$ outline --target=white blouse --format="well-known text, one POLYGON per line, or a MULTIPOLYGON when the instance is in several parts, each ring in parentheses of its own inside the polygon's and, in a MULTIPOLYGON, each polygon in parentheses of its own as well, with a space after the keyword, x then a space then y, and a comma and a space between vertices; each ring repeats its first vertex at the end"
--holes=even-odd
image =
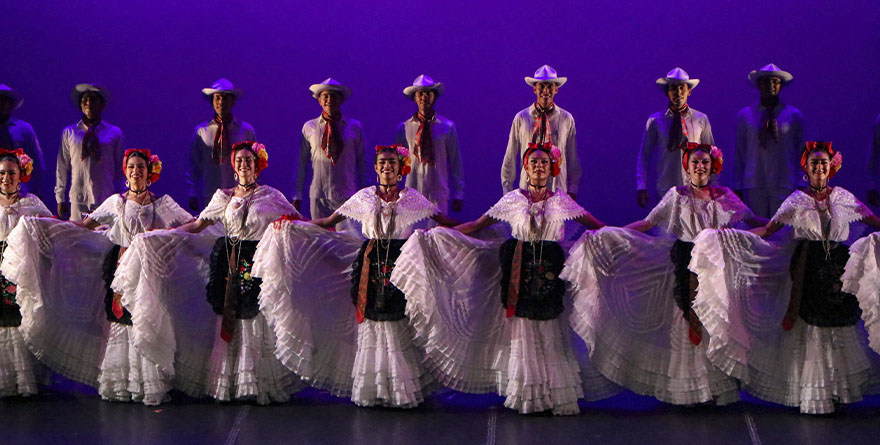
POLYGON ((163 229, 179 226, 192 220, 193 216, 187 212, 168 195, 163 195, 144 205, 132 200, 125 199, 122 194, 115 194, 105 200, 89 217, 100 224, 109 226, 106 235, 111 242, 122 247, 129 247, 135 236, 150 230, 163 229))
POLYGON ((871 215, 871 211, 850 192, 839 186, 833 188, 824 202, 818 202, 811 196, 799 190, 792 193, 783 203, 771 220, 786 225, 793 227, 793 238, 814 241, 821 241, 826 239, 823 232, 827 231, 828 241, 845 242, 849 237, 849 224, 871 215))
POLYGON ((225 225, 227 236, 256 241, 259 240, 270 223, 285 215, 291 214, 300 215, 293 206, 289 203, 281 192, 270 186, 260 185, 251 193, 242 197, 234 197, 232 189, 218 189, 205 209, 199 214, 199 219, 210 221, 219 221, 225 225))
POLYGON ((344 203, 336 212, 346 217, 360 222, 362 226, 362 234, 369 239, 378 239, 380 230, 377 226, 376 214, 380 212, 379 223, 384 228, 388 227, 393 212, 395 221, 391 237, 395 239, 407 239, 413 232, 413 226, 418 222, 439 213, 437 206, 431 202, 415 189, 407 187, 400 190, 398 199, 392 202, 386 202, 377 195, 377 186, 370 186, 360 190, 344 203))
POLYGON ((564 221, 575 219, 588 213, 579 205, 567 194, 559 191, 549 198, 538 202, 533 202, 518 188, 507 193, 494 205, 486 213, 489 217, 508 223, 511 227, 513 238, 524 241, 558 241, 564 238, 564 221), (530 235, 531 220, 533 215, 538 229, 534 236, 530 235))
POLYGON ((51 217, 52 215, 48 209, 36 195, 31 194, 27 194, 14 203, 8 206, 0 206, 0 241, 5 241, 10 233, 15 227, 22 216, 30 216, 51 217))
POLYGON ((670 187, 658 205, 644 219, 682 241, 691 242, 703 230, 709 228, 723 228, 741 221, 752 216, 752 212, 739 198, 733 191, 726 187, 713 185, 716 196, 712 199, 698 199, 694 198, 688 186, 670 187))

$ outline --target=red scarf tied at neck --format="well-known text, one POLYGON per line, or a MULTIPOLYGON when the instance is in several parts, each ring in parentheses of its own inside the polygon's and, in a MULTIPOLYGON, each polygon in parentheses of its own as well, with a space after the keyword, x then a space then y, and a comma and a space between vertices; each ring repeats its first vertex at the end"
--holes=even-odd
POLYGON ((688 132, 685 119, 689 111, 689 107, 686 103, 681 109, 674 109, 671 105, 669 109, 673 114, 670 125, 668 142, 666 147, 669 152, 686 149, 688 141, 688 132))
POLYGON ((340 113, 333 116, 328 115, 326 112, 322 112, 322 118, 326 123, 323 132, 321 142, 321 148, 324 153, 331 161, 332 165, 336 165, 341 155, 343 148, 343 139, 339 131, 338 125, 342 117, 340 113))
POLYGON ((421 162, 429 164, 434 163, 434 153, 430 122, 434 119, 435 115, 433 112, 427 117, 420 112, 416 112, 412 118, 420 123, 415 137, 414 152, 421 162))
POLYGON ((535 104, 534 125, 531 142, 537 144, 552 143, 552 130, 549 121, 550 117, 555 111, 555 105, 545 108, 535 104))
POLYGON ((99 118, 93 121, 84 116, 83 115, 82 122, 86 127, 86 131, 83 137, 82 142, 81 159, 84 160, 90 158, 94 159, 97 162, 101 162, 100 143, 96 128, 100 125, 101 121, 99 118))
POLYGON ((217 123, 218 127, 214 137, 211 158, 214 163, 219 165, 231 155, 231 150, 232 142, 230 136, 230 128, 234 118, 230 115, 228 119, 224 120, 221 116, 215 114, 213 122, 217 123))

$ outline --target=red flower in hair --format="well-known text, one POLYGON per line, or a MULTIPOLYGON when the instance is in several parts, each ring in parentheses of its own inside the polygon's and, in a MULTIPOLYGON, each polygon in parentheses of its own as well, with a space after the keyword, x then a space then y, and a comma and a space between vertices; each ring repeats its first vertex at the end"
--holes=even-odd
POLYGON ((137 153, 146 158, 148 172, 147 179, 150 184, 155 184, 159 179, 162 168, 162 163, 160 159, 157 155, 151 153, 150 149, 129 148, 125 151, 123 159, 123 173, 125 174, 127 170, 127 162, 130 156, 137 153))
POLYGON ((829 170, 828 179, 831 179, 840 169, 842 165, 842 155, 833 149, 831 141, 807 141, 801 156, 800 163, 802 169, 806 174, 807 170, 807 159, 810 153, 817 151, 825 151, 829 156, 831 161, 829 170))
POLYGON ((33 160, 26 154, 22 148, 18 148, 14 150, 0 149, 0 155, 7 154, 11 154, 16 157, 20 170, 19 180, 23 183, 29 182, 33 169, 33 160))
POLYGON ((258 173, 268 167, 268 154, 264 144, 253 141, 243 141, 233 145, 230 159, 231 165, 236 166, 234 161, 236 152, 242 149, 246 149, 252 152, 255 156, 255 172, 258 173))
POLYGON ((689 157, 693 152, 702 151, 708 154, 711 159, 711 173, 718 175, 722 171, 723 165, 723 155, 721 151, 718 147, 713 145, 688 142, 684 150, 682 157, 682 167, 686 172, 688 169, 689 157))

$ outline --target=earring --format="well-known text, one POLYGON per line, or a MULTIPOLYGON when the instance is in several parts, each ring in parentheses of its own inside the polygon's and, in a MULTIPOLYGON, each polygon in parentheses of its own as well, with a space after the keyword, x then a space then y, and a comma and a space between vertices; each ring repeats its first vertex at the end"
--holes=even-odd
POLYGON ((809 182, 809 179, 805 173, 802 177, 803 181, 805 182, 809 182))
POLYGON ((234 173, 233 176, 234 176, 234 180, 237 182, 239 179, 239 177, 237 173, 234 173))
POLYGON ((128 189, 130 189, 130 185, 129 180, 126 180, 125 183, 125 187, 128 189))
POLYGON ((17 188, 17 192, 20 192, 21 188, 21 183, 18 183, 17 188))
POLYGON ((397 178, 397 183, 401 182, 402 178, 402 175, 398 175, 397 178))
POLYGON ((151 186, 152 182, 149 180, 146 181, 146 186, 149 187, 151 186))

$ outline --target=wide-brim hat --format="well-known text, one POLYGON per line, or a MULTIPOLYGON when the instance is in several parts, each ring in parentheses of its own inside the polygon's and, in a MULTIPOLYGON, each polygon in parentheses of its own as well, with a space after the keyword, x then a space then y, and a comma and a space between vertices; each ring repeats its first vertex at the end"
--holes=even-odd
POLYGON ((524 77, 525 81, 528 85, 533 86, 538 83, 543 82, 550 82, 555 84, 560 87, 567 81, 567 77, 559 77, 555 69, 546 64, 537 69, 533 77, 524 77))
POLYGON ((665 92, 668 85, 678 83, 686 83, 692 89, 698 85, 700 81, 699 79, 691 79, 686 71, 678 67, 676 67, 668 72, 666 76, 656 79, 656 85, 665 92))
POLYGON ((10 87, 5 84, 0 83, 0 95, 6 96, 10 98, 13 102, 13 110, 19 108, 23 103, 23 98, 20 93, 14 90, 10 87))
POLYGON ((344 101, 348 99, 351 95, 350 89, 332 78, 328 78, 318 84, 313 84, 308 88, 316 100, 322 91, 329 90, 339 92, 342 96, 344 101))
POLYGON ((75 86, 71 92, 70 97, 73 104, 78 107, 80 106, 80 101, 81 95, 87 92, 95 92, 101 96, 105 105, 109 103, 110 99, 110 92, 104 87, 89 83, 80 83, 75 86))
POLYGON ((438 97, 443 93, 444 87, 443 83, 434 81, 431 77, 423 74, 417 77, 414 81, 412 86, 404 88, 403 94, 410 98, 412 98, 417 91, 434 90, 438 97))
POLYGON ((758 80, 763 77, 769 77, 767 76, 777 77, 781 80, 783 84, 787 84, 793 80, 793 74, 783 70, 774 64, 771 63, 759 69, 751 71, 748 75, 748 79, 753 85, 757 85, 758 80))
POLYGON ((236 100, 240 98, 242 94, 241 90, 235 88, 232 82, 225 78, 221 78, 216 81, 210 87, 202 89, 202 92, 207 98, 212 99, 215 93, 228 94, 235 96, 236 100))

